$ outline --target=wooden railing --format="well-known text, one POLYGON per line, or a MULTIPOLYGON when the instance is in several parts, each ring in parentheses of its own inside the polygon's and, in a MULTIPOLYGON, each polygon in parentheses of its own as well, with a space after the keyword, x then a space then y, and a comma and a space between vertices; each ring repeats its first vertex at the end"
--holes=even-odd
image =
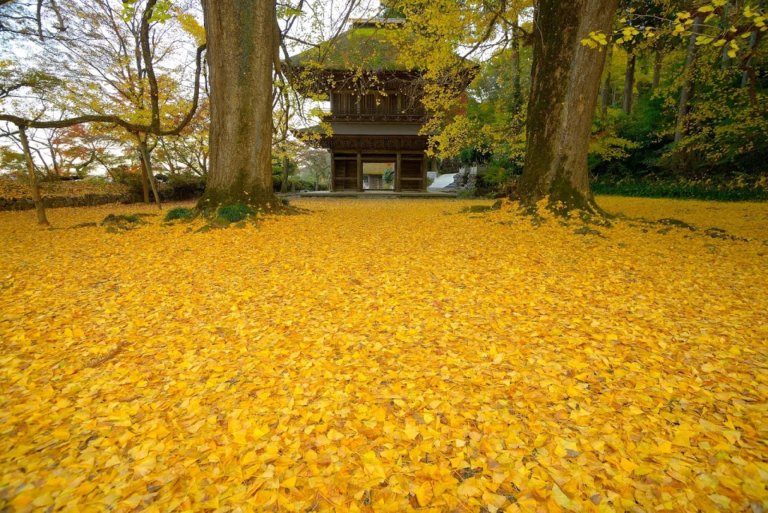
POLYGON ((376 113, 331 113, 324 116, 325 121, 343 121, 366 122, 402 122, 423 123, 425 120, 425 116, 423 113, 419 114, 398 114, 376 113))

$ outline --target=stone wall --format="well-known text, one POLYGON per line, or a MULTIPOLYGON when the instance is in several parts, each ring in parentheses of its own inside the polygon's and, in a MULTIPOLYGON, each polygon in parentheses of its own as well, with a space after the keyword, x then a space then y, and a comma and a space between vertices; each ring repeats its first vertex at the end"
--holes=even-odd
MULTIPOLYGON (((46 208, 77 207, 93 206, 114 203, 131 203, 141 201, 140 197, 127 193, 121 194, 88 194, 72 197, 62 196, 44 197, 43 202, 46 208)), ((21 198, 6 198, 0 197, 0 211, 17 210, 28 210, 36 208, 32 198, 25 197, 21 198)))

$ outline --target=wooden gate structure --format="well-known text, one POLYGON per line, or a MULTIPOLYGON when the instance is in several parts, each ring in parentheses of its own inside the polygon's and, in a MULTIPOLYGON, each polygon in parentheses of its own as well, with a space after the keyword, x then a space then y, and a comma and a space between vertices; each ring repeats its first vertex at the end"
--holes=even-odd
MULTIPOLYGON (((331 191, 365 191, 370 190, 427 191, 427 136, 420 133, 428 115, 422 103, 424 79, 421 71, 407 68, 401 53, 403 44, 397 33, 406 20, 393 18, 375 18, 365 20, 352 20, 352 27, 334 40, 320 45, 291 58, 288 64, 288 75, 295 88, 304 94, 329 101, 331 109, 323 118, 323 126, 330 127, 330 133, 316 128, 305 132, 313 144, 326 148, 331 152, 331 191)), ((463 91, 477 70, 477 66, 464 66, 464 73, 459 73, 456 85, 463 91)))

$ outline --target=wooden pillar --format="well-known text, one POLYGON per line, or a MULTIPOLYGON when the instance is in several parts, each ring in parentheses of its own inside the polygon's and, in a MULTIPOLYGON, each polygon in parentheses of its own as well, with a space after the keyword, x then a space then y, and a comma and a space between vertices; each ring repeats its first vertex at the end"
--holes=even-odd
POLYGON ((357 152, 357 188, 359 192, 363 192, 363 169, 362 156, 361 152, 357 152))
POLYGON ((427 187, 427 162, 426 155, 422 155, 421 166, 421 176, 422 174, 421 189, 422 191, 426 191, 427 187))
POLYGON ((335 189, 336 174, 337 172, 335 154, 332 150, 331 152, 331 169, 329 183, 329 191, 334 193, 335 189))
POLYGON ((401 189, 401 176, 402 160, 402 156, 401 152, 396 152, 395 175, 395 191, 400 193, 401 189))

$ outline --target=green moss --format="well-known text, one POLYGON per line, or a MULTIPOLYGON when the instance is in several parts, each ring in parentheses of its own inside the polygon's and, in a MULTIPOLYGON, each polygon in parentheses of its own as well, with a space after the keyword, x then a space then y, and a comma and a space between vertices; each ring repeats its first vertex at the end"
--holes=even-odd
POLYGON ((168 222, 176 220, 191 220, 196 216, 196 212, 192 209, 181 207, 177 207, 179 208, 174 208, 168 211, 166 215, 164 221, 168 222))
POLYGON ((151 214, 140 214, 120 215, 110 214, 101 221, 101 226, 105 226, 109 232, 114 233, 130 230, 147 223, 141 219, 150 215, 151 214))
POLYGON ((226 220, 231 223, 242 221, 249 217, 255 215, 255 211, 250 207, 242 203, 237 203, 220 207, 217 211, 217 217, 226 220))

